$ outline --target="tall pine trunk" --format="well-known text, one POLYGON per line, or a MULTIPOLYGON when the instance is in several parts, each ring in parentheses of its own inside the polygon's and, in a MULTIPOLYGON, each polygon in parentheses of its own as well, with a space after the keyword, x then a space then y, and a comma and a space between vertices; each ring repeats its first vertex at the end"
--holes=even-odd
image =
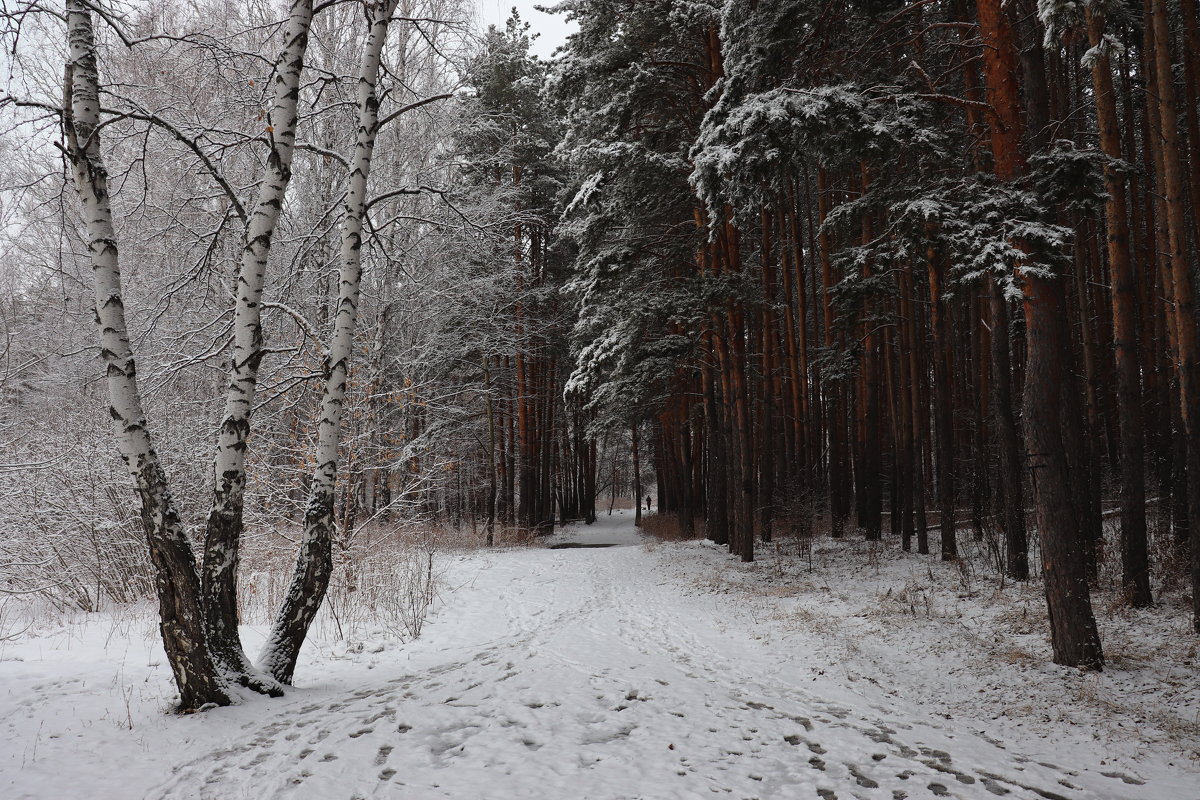
MULTIPOLYGON (((1122 171, 1107 163, 1105 168, 1107 243, 1113 323, 1113 336, 1117 377, 1117 398, 1120 429, 1121 507, 1120 511, 1122 578, 1129 602, 1136 607, 1148 606, 1152 603, 1148 560, 1144 460, 1144 439, 1137 331, 1137 302, 1130 250, 1130 238, 1126 199, 1126 182, 1122 171)), ((1100 12, 1088 11, 1088 33, 1091 46, 1099 49, 1091 69, 1101 148, 1114 163, 1122 157, 1119 124, 1111 65, 1107 48, 1101 47, 1106 22, 1100 12)))
POLYGON ((1184 438, 1182 445, 1187 478, 1183 483, 1190 530, 1192 562, 1193 625, 1200 633, 1200 479, 1200 358, 1192 270, 1187 250, 1186 192, 1178 127, 1176 95, 1171 58, 1171 41, 1165 0, 1151 0, 1151 19, 1147 21, 1153 32, 1153 50, 1161 132, 1159 142, 1163 177, 1162 200, 1166 213, 1169 273, 1176 344, 1174 353, 1179 382, 1179 406, 1184 438))
POLYGON ((639 445, 639 431, 640 423, 635 421, 631 426, 631 447, 633 478, 633 486, 635 505, 635 527, 641 527, 642 519, 642 495, 641 472, 639 445))
POLYGON ((944 288, 944 267, 940 262, 940 256, 930 248, 928 267, 931 321, 933 333, 934 377, 934 423, 936 431, 936 480, 939 512, 940 552, 942 560, 953 560, 957 558, 957 544, 954 505, 955 496, 953 416, 953 385, 954 371, 953 346, 950 338, 951 326, 948 304, 943 296, 944 288))
MULTIPOLYGON (((1073 489, 1062 433, 1064 426, 1062 359, 1066 339, 1064 291, 1060 278, 1029 270, 1022 277, 1027 345, 1024 415, 1027 455, 1033 480, 1037 524, 1055 663, 1099 670, 1103 665, 1103 653, 1091 606, 1082 541, 1078 539, 1071 493, 1073 489)), ((1000 0, 976 0, 983 46, 987 94, 991 107, 988 119, 995 173, 1003 181, 1016 181, 1026 172, 1027 162, 1021 148, 1022 120, 1020 110, 1016 47, 1012 27, 1000 0)))
POLYGON ((1028 549, 1024 504, 1024 490, 1021 479, 1020 453, 1013 401, 1009 308, 1000 286, 993 282, 989 292, 992 322, 992 397, 1000 460, 1001 513, 1003 521, 1005 544, 1005 573, 1015 580, 1027 580, 1029 576, 1028 549))

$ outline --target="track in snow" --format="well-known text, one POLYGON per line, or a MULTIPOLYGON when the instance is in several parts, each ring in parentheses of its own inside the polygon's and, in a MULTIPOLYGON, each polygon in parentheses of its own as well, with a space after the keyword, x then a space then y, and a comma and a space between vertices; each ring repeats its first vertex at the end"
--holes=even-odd
MULTIPOLYGON (((997 741, 918 714, 877 707, 848 691, 811 679, 804 654, 762 645, 753 637, 752 620, 721 597, 688 589, 666 567, 667 547, 651 553, 639 546, 488 553, 475 580, 454 593, 424 636, 352 690, 330 685, 299 690, 244 722, 239 733, 176 769, 171 779, 149 794, 154 798, 443 798, 650 799, 722 797, 751 798, 1033 798, 1079 800, 1148 796, 1131 775, 1074 770, 1018 754, 997 741)), ((617 516, 575 536, 582 543, 629 544, 638 540, 628 516, 617 516)))

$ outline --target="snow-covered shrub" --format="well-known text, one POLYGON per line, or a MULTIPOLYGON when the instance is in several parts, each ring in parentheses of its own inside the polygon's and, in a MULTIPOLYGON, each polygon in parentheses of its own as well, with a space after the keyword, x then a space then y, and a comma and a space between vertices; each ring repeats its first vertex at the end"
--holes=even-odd
POLYGON ((430 608, 438 593, 438 574, 435 567, 437 548, 436 536, 426 532, 419 532, 403 546, 396 551, 392 585, 382 586, 378 603, 378 612, 381 620, 393 633, 405 635, 411 640, 420 636, 430 608))
POLYGON ((128 603, 150 596, 153 590, 140 521, 132 506, 121 466, 95 430, 105 422, 98 408, 81 410, 67 409, 6 443, 6 459, 16 463, 0 473, 0 594, 39 595, 57 607, 96 611, 109 602, 128 603))
MULTIPOLYGON (((430 607, 440 593, 443 556, 448 549, 474 546, 470 532, 453 532, 416 522, 404 526, 371 524, 356 530, 350 540, 334 543, 334 570, 321 612, 314 625, 318 638, 337 641, 354 641, 380 634, 405 640, 416 639, 422 632, 430 607)), ((291 577, 292 546, 280 537, 273 536, 249 541, 243 557, 240 612, 243 623, 269 624, 291 577)))

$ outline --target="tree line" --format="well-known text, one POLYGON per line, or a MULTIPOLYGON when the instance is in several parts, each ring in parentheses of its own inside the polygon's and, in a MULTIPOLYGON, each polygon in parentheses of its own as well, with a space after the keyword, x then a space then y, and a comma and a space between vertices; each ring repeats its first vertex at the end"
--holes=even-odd
POLYGON ((1089 597, 1100 559, 1120 559, 1123 599, 1135 606, 1151 605, 1148 518, 1190 571, 1196 625, 1200 627, 1200 553, 1194 372, 1196 228, 1199 181, 1195 3, 1053 2, 617 2, 574 0, 564 6, 581 27, 564 50, 555 91, 567 114, 563 148, 577 176, 563 224, 580 250, 570 289, 579 301, 577 385, 627 423, 652 425, 660 507, 749 561, 757 540, 808 527, 821 511, 832 535, 896 536, 906 549, 956 559, 962 536, 995 531, 1009 577, 1028 579, 1030 534, 1035 532, 1057 663, 1100 669, 1104 659, 1089 597), (1119 552, 1104 551, 1103 516, 1110 500, 1119 508, 1119 552))
POLYGON ((25 3, 3 15, 14 75, 4 101, 6 283, 3 452, 4 518, 14 533, 0 547, 0 574, 10 591, 37 592, 88 608, 154 591, 184 710, 232 702, 238 685, 274 695, 290 684, 307 631, 361 531, 407 523, 471 528, 488 544, 595 516, 601 494, 652 495, 685 536, 704 535, 749 562, 761 542, 794 535, 893 537, 905 549, 956 560, 967 536, 989 542, 1008 578, 1044 578, 1055 662, 1099 670, 1104 656, 1089 597, 1104 562, 1118 561, 1122 600, 1136 607, 1154 603, 1151 576, 1184 565, 1200 625, 1200 454, 1194 280, 1199 244, 1198 20, 1194 1, 872 0, 566 0, 558 6, 578 27, 551 62, 530 55, 532 31, 515 13, 505 28, 472 34, 467 3, 427 0, 241 5, 183 10, 153 2, 135 11, 73 0, 61 8, 25 3), (295 557, 265 653, 250 660, 238 637, 241 559, 245 545, 295 557), (107 405, 121 461, 81 458, 107 405), (124 502, 132 478, 139 506, 124 502), (44 403, 61 408, 47 426, 44 403))

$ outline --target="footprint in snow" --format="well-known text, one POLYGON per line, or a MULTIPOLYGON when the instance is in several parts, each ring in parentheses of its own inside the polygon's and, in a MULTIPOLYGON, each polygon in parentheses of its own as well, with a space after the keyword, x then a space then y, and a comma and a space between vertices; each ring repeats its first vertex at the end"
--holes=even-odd
POLYGON ((1144 785, 1145 781, 1121 772, 1113 771, 1109 772, 1101 772, 1102 776, 1115 779, 1119 779, 1123 782, 1130 785, 1144 785))
POLYGON ((855 779, 858 785, 867 788, 879 788, 878 782, 859 771, 854 765, 846 764, 846 768, 855 779))

